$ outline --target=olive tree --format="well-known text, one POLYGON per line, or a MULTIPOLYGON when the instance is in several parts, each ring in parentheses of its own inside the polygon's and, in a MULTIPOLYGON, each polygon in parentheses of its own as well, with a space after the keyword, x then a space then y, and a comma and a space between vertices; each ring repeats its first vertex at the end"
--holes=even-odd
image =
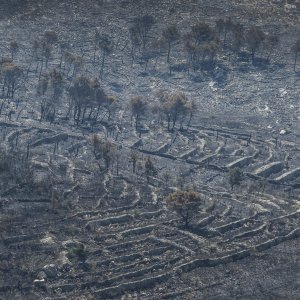
POLYGON ((147 101, 145 98, 137 96, 138 97, 133 97, 130 101, 130 108, 132 115, 135 119, 135 127, 137 131, 138 129, 138 127, 141 117, 145 115, 147 110, 147 101))
POLYGON ((167 207, 172 210, 174 211, 180 216, 184 223, 185 228, 189 227, 191 222, 195 216, 197 212, 199 207, 202 203, 201 197, 200 196, 197 192, 191 191, 187 191, 177 190, 177 191, 170 194, 168 196, 166 199, 167 207))
POLYGON ((167 123, 167 127, 169 131, 174 129, 178 120, 180 123, 180 127, 182 128, 184 120, 189 114, 190 109, 192 108, 190 100, 187 97, 184 93, 180 92, 176 92, 174 93, 169 95, 165 94, 165 96, 161 98, 161 106, 162 110, 166 117, 167 123))
POLYGON ((98 80, 96 79, 91 80, 85 76, 81 76, 76 78, 73 83, 69 89, 69 94, 70 98, 68 116, 73 110, 73 117, 74 121, 78 126, 80 121, 83 123, 87 115, 89 120, 94 120, 96 123, 101 111, 103 120, 106 116, 108 120, 111 118, 112 113, 116 107, 116 100, 114 97, 106 95, 98 80))

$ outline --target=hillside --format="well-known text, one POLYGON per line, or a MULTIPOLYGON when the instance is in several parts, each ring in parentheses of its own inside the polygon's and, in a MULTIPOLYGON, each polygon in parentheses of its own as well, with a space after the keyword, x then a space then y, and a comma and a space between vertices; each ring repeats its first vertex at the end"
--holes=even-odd
POLYGON ((0 10, 0 229, 0 299, 297 299, 299 294, 300 178, 300 108, 299 95, 300 73, 300 5, 299 1, 177 0, 121 0, 52 1, 40 0, 13 1, 4 0, 0 10))

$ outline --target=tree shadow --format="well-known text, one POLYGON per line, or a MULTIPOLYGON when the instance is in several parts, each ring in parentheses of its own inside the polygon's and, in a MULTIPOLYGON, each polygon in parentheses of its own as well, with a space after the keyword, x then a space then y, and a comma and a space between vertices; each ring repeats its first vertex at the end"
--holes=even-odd
POLYGON ((207 61, 202 64, 202 72, 204 76, 207 80, 211 80, 215 81, 218 85, 225 85, 228 80, 228 76, 230 71, 228 67, 221 62, 217 61, 213 62, 207 61))
POLYGON ((206 81, 205 80, 205 78, 202 73, 198 74, 200 73, 192 73, 194 74, 190 74, 190 77, 191 81, 195 82, 193 83, 198 83, 206 81))
POLYGON ((297 70, 293 73, 295 73, 295 76, 300 77, 300 70, 297 70))
POLYGON ((115 82, 112 82, 110 85, 113 91, 117 93, 119 93, 123 92, 123 86, 115 82))
POLYGON ((236 61, 238 62, 249 63, 249 62, 251 58, 249 53, 244 51, 240 51, 242 52, 237 53, 237 56, 236 61))
POLYGON ((256 57, 252 64, 255 68, 261 70, 265 70, 269 67, 270 63, 270 60, 266 58, 264 58, 256 57))
POLYGON ((145 77, 149 76, 149 72, 145 71, 143 71, 139 73, 138 76, 141 77, 145 77))
POLYGON ((269 71, 279 71, 277 70, 282 69, 287 65, 283 63, 279 63, 273 62, 275 63, 270 63, 269 67, 268 68, 269 71))
POLYGON ((210 80, 212 80, 218 84, 219 86, 226 85, 226 84, 228 80, 228 76, 230 71, 228 67, 220 62, 214 62, 206 61, 208 62, 203 62, 201 65, 191 72, 192 73, 190 76, 191 80, 195 82, 202 82, 210 80))
POLYGON ((172 72, 187 72, 188 68, 188 65, 185 63, 177 63, 172 65, 171 64, 171 68, 170 66, 172 72))

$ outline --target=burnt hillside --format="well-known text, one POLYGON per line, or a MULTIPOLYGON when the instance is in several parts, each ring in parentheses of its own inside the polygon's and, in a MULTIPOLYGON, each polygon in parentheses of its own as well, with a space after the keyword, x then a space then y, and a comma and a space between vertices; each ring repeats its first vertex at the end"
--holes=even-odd
POLYGON ((0 299, 297 299, 299 292, 297 278, 299 273, 300 157, 299 120, 300 46, 299 1, 199 1, 94 0, 78 1, 39 0, 15 1, 2 0, 0 10, 0 299))

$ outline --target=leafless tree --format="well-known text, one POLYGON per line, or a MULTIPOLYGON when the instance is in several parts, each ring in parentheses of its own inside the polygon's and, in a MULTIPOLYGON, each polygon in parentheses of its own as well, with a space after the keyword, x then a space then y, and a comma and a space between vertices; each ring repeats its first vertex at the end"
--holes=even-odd
POLYGON ((162 36, 163 40, 167 43, 168 50, 167 51, 167 62, 171 61, 170 60, 170 54, 172 46, 180 39, 180 34, 176 26, 174 25, 170 25, 172 26, 169 26, 163 31, 162 36))
POLYGON ((147 110, 147 101, 145 98, 137 96, 138 97, 133 97, 130 101, 130 108, 131 112, 135 119, 135 127, 137 131, 138 129, 138 127, 141 117, 145 115, 147 110))
POLYGON ((249 47, 251 55, 252 60, 252 64, 253 63, 255 59, 255 55, 257 51, 266 37, 264 32, 259 28, 258 27, 252 26, 247 32, 246 37, 246 41, 249 47))
POLYGON ((295 72, 296 71, 296 67, 297 63, 298 55, 300 51, 300 39, 298 39, 292 47, 291 49, 294 54, 294 64, 293 68, 295 72))

